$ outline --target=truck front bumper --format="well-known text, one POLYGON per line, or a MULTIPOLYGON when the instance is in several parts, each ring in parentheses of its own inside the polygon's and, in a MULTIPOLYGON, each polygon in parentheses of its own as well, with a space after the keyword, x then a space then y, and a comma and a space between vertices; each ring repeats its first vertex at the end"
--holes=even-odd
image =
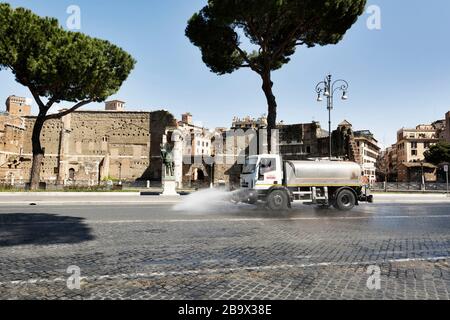
POLYGON ((358 201, 361 202, 373 203, 374 202, 374 198, 373 195, 367 195, 363 194, 359 197, 358 201))

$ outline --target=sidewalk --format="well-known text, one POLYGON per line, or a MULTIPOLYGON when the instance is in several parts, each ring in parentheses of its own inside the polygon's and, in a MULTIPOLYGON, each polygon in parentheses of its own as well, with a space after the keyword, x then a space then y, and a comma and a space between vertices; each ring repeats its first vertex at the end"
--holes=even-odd
POLYGON ((373 193, 374 197, 374 202, 379 204, 396 203, 416 204, 423 203, 450 203, 450 198, 445 194, 423 194, 413 193, 415 194, 407 193, 373 193))
POLYGON ((64 192, 39 192, 37 193, 0 193, 0 205, 16 205, 49 204, 74 204, 79 205, 102 204, 106 205, 111 204, 155 204, 176 203, 181 201, 182 196, 176 197, 164 197, 157 195, 144 196, 137 192, 129 192, 125 193, 115 192, 107 193, 109 192, 85 192, 87 193, 79 192, 74 193, 64 192))

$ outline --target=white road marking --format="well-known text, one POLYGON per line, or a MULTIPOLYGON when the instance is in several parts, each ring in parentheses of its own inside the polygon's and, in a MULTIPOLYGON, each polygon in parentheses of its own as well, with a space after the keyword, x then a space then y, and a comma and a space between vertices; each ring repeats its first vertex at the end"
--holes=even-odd
POLYGON ((309 217, 287 218, 229 218, 219 219, 221 218, 213 219, 170 219, 164 220, 160 219, 152 220, 128 220, 106 221, 86 221, 91 224, 120 224, 143 223, 185 223, 218 222, 277 222, 302 221, 345 220, 373 220, 396 219, 419 219, 430 218, 435 219, 444 218, 449 219, 450 215, 422 215, 418 216, 370 216, 362 217, 364 216, 352 217, 309 217))
MULTIPOLYGON (((193 270, 170 272, 135 273, 127 274, 108 275, 85 277, 81 277, 80 280, 83 281, 92 282, 104 280, 129 280, 143 278, 159 278, 175 276, 203 275, 235 272, 252 271, 260 272, 261 271, 270 271, 282 269, 291 269, 296 268, 301 269, 319 267, 327 267, 334 266, 338 267, 353 266, 361 266, 378 265, 388 263, 426 262, 435 262, 449 260, 450 256, 444 256, 440 257, 420 258, 398 259, 394 259, 383 261, 365 261, 346 263, 330 262, 303 264, 287 264, 267 266, 244 267, 211 269, 193 270)), ((59 277, 60 278, 48 279, 32 279, 24 281, 20 281, 0 282, 0 286, 14 285, 15 286, 24 286, 32 284, 52 284, 60 282, 66 282, 68 279, 59 277)))
MULTIPOLYGON (((85 223, 93 225, 99 225, 103 224, 107 225, 122 224, 141 224, 164 223, 200 223, 223 222, 281 222, 304 221, 349 220, 386 220, 409 219, 449 219, 450 215, 419 215, 417 216, 369 216, 347 217, 309 217, 287 218, 237 218, 195 219, 160 219, 150 220, 152 219, 144 220, 109 220, 104 221, 94 220, 90 220, 82 221, 85 223)), ((37 221, 15 222, 8 223, 7 221, 2 221, 2 225, 18 225, 31 224, 36 225, 57 224, 55 225, 73 224, 73 221, 37 221)), ((74 217, 72 218, 76 219, 79 217, 74 217)))

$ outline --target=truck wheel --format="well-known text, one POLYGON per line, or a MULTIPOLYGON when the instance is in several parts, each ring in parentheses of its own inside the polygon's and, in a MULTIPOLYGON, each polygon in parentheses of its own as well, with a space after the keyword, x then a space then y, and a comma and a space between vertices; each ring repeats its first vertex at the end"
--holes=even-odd
POLYGON ((288 210, 289 206, 287 193, 281 190, 276 190, 271 192, 267 199, 267 204, 270 210, 277 211, 281 211, 288 210))
POLYGON ((233 203, 233 204, 237 204, 240 203, 240 199, 239 195, 233 194, 229 199, 229 201, 233 203))
POLYGON ((354 194, 354 193, 349 190, 342 190, 338 195, 335 202, 334 207, 339 210, 344 211, 349 211, 353 209, 356 205, 356 198, 354 194))

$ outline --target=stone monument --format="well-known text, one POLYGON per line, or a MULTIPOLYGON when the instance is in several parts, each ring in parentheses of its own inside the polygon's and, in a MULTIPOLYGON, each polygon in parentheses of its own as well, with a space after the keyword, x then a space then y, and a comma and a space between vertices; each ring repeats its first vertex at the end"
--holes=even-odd
POLYGON ((160 196, 180 196, 176 191, 177 184, 176 183, 174 168, 174 160, 173 149, 167 141, 167 137, 164 137, 164 142, 161 146, 161 154, 163 165, 162 172, 162 176, 163 192, 160 196))

